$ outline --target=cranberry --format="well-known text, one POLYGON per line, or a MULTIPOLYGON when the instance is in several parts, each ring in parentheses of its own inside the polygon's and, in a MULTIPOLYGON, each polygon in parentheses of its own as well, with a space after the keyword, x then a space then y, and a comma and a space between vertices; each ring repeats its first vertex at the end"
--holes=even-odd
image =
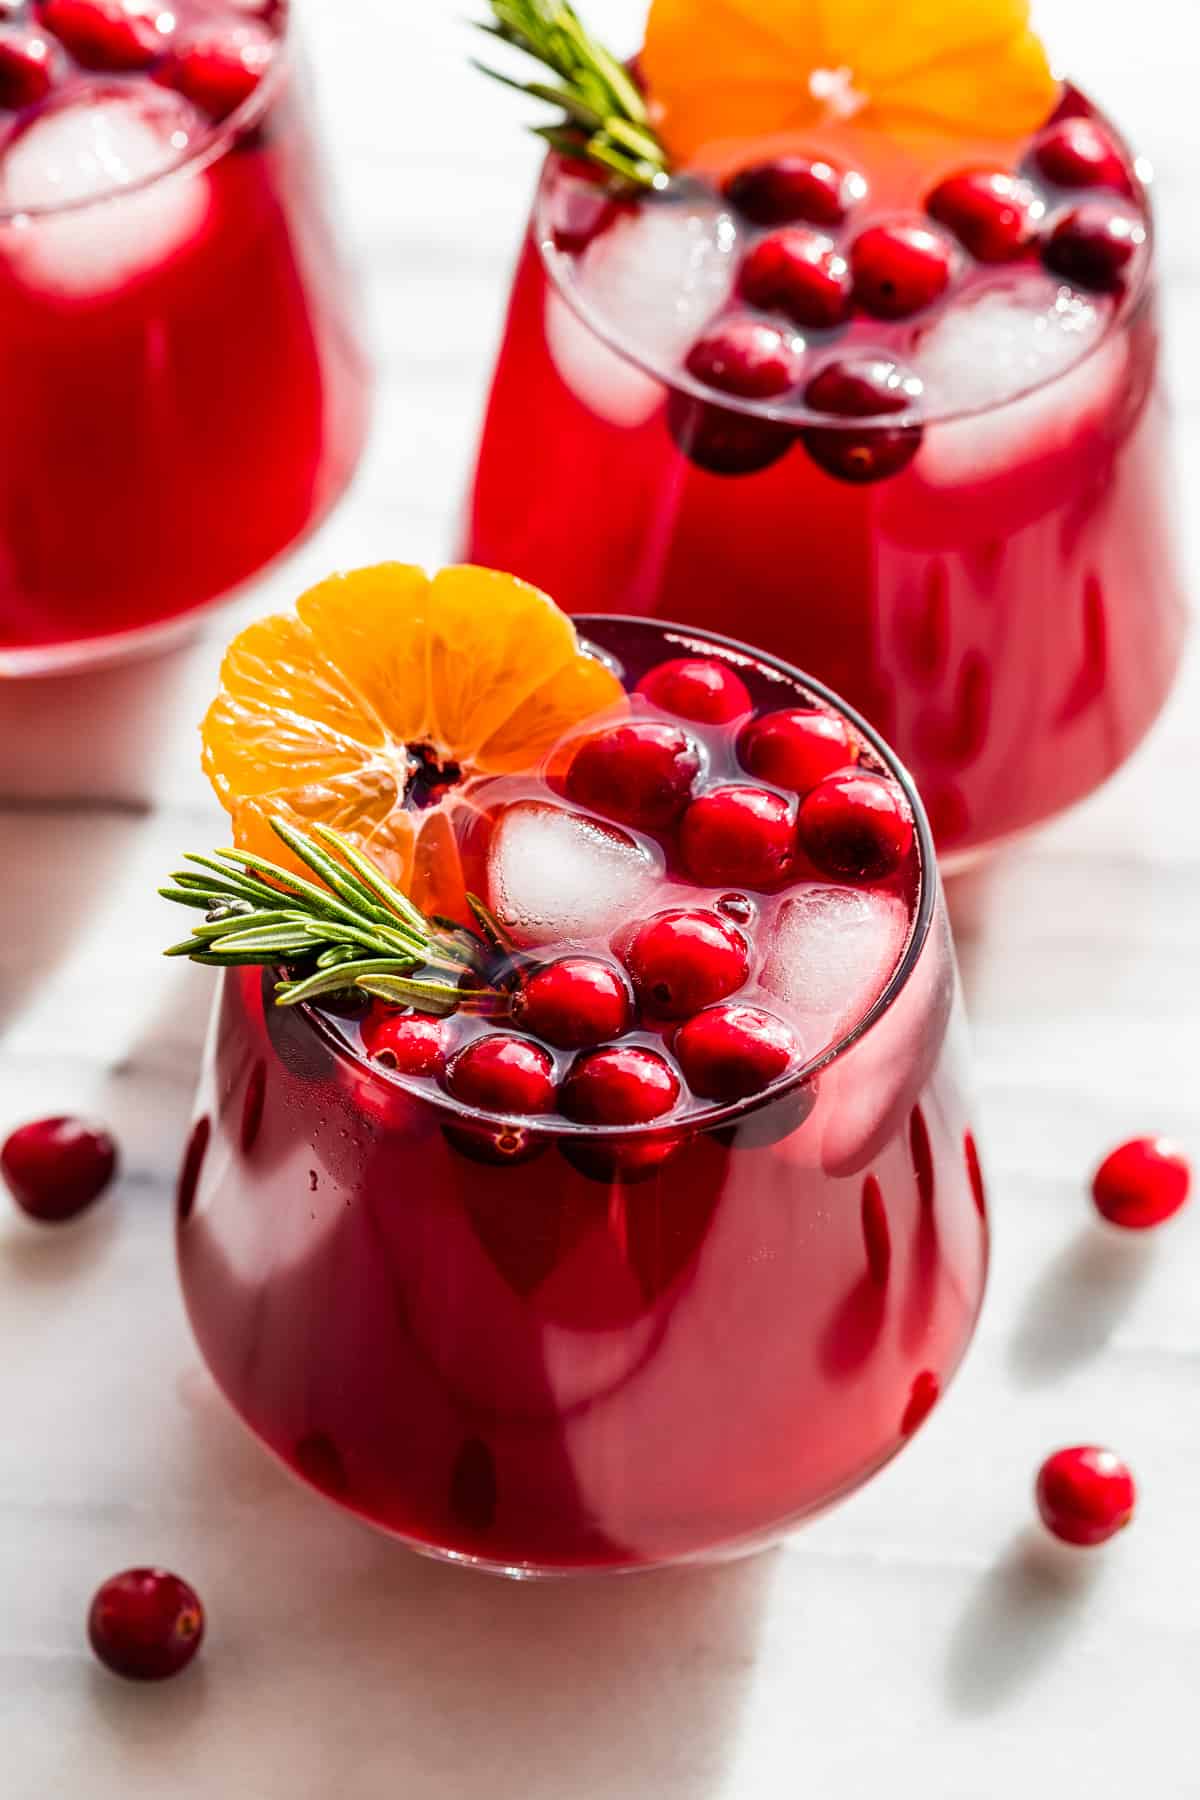
POLYGON ((795 831, 791 806, 783 797, 768 790, 746 785, 728 785, 711 789, 691 803, 681 822, 679 839, 682 861, 692 878, 708 886, 770 887, 784 877, 793 857, 795 831))
POLYGON ((714 912, 698 909, 672 909, 657 914, 638 927, 628 945, 624 958, 643 1008, 654 1017, 685 1018, 737 991, 749 976, 748 944, 740 932, 714 912))
POLYGON ((777 327, 749 317, 733 317, 720 322, 695 344, 686 359, 686 369, 697 381, 725 393, 747 399, 766 400, 776 397, 797 384, 801 363, 800 352, 791 338, 777 327))
POLYGON ((791 155, 752 165, 738 172, 725 183, 725 196, 747 218, 759 225, 783 225, 801 221, 824 226, 839 226, 855 203, 864 196, 867 186, 860 175, 842 170, 825 160, 791 155))
POLYGON ((850 261, 855 301, 874 316, 886 319, 902 319, 930 305, 942 295, 949 283, 952 270, 952 249, 940 235, 919 224, 900 224, 873 226, 861 234, 851 246, 850 261))
POLYGON ((750 416, 714 404, 702 402, 678 391, 672 391, 667 404, 666 422, 673 441, 684 456, 698 468, 722 476, 741 476, 761 472, 783 459, 796 440, 796 429, 780 421, 750 416))
POLYGON ((929 196, 926 205, 929 215, 953 232, 973 258, 984 263, 1001 263, 1021 257, 1034 241, 1045 207, 1029 184, 1005 172, 967 171, 944 180, 929 196))
POLYGON ((753 1006, 727 1003, 704 1010, 687 1021, 677 1032, 673 1047, 691 1090, 699 1097, 731 1102, 763 1092, 796 1062, 800 1048, 792 1031, 779 1019, 753 1006))
POLYGON ((112 1672, 131 1681, 159 1681, 177 1674, 193 1660, 203 1641, 205 1625, 203 1606, 191 1586, 174 1574, 155 1568, 134 1568, 107 1579, 94 1596, 88 1616, 88 1638, 97 1657, 112 1672))
POLYGON ((822 874, 855 881, 877 881, 895 872, 911 850, 914 834, 912 814, 902 790, 892 780, 864 771, 854 771, 828 777, 802 801, 798 818, 798 838, 811 861, 822 874))
POLYGON ((850 281, 848 264, 831 240, 803 227, 785 227, 762 239, 745 257, 739 275, 740 297, 756 307, 784 312, 796 326, 812 329, 832 329, 843 323, 850 312, 850 281))
POLYGON ((1092 1192, 1096 1208, 1108 1222, 1126 1229, 1141 1230, 1157 1226, 1180 1210, 1189 1196, 1192 1172, 1186 1159, 1172 1144, 1161 1138, 1142 1138, 1123 1143, 1104 1160, 1093 1179, 1092 1192))
POLYGON ((467 1104, 489 1112, 522 1115, 543 1114, 553 1109, 555 1102, 555 1074, 553 1061, 545 1050, 523 1038, 496 1033, 476 1039, 450 1059, 443 1076, 444 1085, 452 1095, 467 1104))
POLYGON ((661 721, 633 720, 618 724, 585 740, 575 754, 566 775, 566 792, 574 802, 627 824, 652 829, 670 825, 687 804, 702 763, 696 742, 680 728, 661 721))
POLYGON ((832 712, 801 708, 774 712, 758 718, 742 733, 738 748, 739 758, 747 770, 769 784, 805 795, 825 777, 856 762, 860 751, 857 740, 847 723, 832 712))
POLYGON ((445 1020, 420 1013, 399 1013, 379 1008, 364 1024, 362 1030, 363 1045, 371 1059, 384 1067, 406 1075, 438 1077, 445 1065, 445 1020))
POLYGON ((158 79, 173 87, 214 120, 223 121, 254 93, 271 63, 277 45, 274 34, 261 25, 248 22, 190 34, 184 43, 176 43, 158 79))
POLYGON ((52 86, 53 74, 52 51, 48 40, 40 34, 13 29, 0 29, 0 107, 17 110, 33 104, 44 98, 52 86))
POLYGON ((562 1155, 573 1168, 590 1180, 606 1183, 618 1182, 630 1184, 652 1179, 663 1165, 677 1155, 689 1140, 687 1133, 676 1131, 628 1139, 611 1139, 595 1135, 562 1138, 559 1145, 562 1155))
POLYGON ((733 670, 712 658, 682 658, 662 663, 650 671, 637 685, 637 691, 659 708, 695 722, 722 725, 749 712, 752 704, 745 684, 733 670))
POLYGON ((560 1108, 566 1117, 580 1123, 596 1125, 630 1125, 647 1123, 664 1115, 675 1105, 680 1093, 679 1078, 663 1057, 648 1049, 625 1044, 584 1052, 574 1062, 563 1083, 560 1108))
MULTIPOLYGON (((921 379, 883 356, 858 353, 827 364, 811 379, 805 392, 805 404, 813 411, 844 419, 866 419, 899 414, 917 405, 924 391, 921 379)), ((920 425, 901 427, 880 427, 855 431, 840 428, 808 427, 801 434, 806 448, 815 461, 830 473, 853 483, 871 482, 899 472, 913 459, 922 441, 920 425)))
POLYGON ((1105 1542, 1131 1522, 1136 1502, 1136 1488, 1128 1467, 1110 1450, 1092 1446, 1081 1446, 1059 1450, 1044 1462, 1037 1477, 1036 1494, 1037 1509, 1046 1527, 1063 1542, 1082 1547, 1093 1547, 1105 1542))
POLYGON ((1050 270, 1075 285, 1103 292, 1115 292, 1121 288, 1127 269, 1146 239, 1146 227, 1138 215, 1115 209, 1102 201, 1085 202, 1060 219, 1043 245, 1043 259, 1050 270))
POLYGON ((572 956, 540 967, 524 981, 516 1000, 515 1016, 519 1024, 548 1043, 567 1050, 593 1046, 621 1036, 630 1021, 630 995, 625 981, 619 972, 606 963, 592 957, 572 956))
POLYGON ((54 34, 78 62, 89 68, 117 72, 150 68, 167 50, 167 38, 155 22, 163 13, 153 11, 141 0, 40 0, 38 16, 42 25, 54 34))
POLYGON ((1110 136, 1092 119, 1075 115, 1061 120, 1047 128, 1035 142, 1031 159, 1042 177, 1059 187, 1069 189, 1108 187, 1128 195, 1132 190, 1126 164, 1110 136))
POLYGON ((113 1138, 101 1128, 69 1116, 55 1116, 27 1124, 11 1133, 0 1151, 0 1169, 17 1205, 31 1217, 47 1224, 70 1220, 94 1202, 108 1186, 116 1170, 117 1154, 113 1138))

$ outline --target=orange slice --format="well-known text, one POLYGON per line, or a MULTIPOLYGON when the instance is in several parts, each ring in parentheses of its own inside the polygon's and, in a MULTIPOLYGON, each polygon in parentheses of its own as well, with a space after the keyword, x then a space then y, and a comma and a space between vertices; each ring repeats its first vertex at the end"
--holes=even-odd
POLYGON ((652 0, 641 62, 658 129, 674 158, 686 164, 702 158, 722 145, 850 123, 902 138, 915 132, 1002 140, 1027 135, 1047 120, 1059 91, 1041 43, 1030 27, 1028 0, 656 0, 652 0))
POLYGON ((349 837, 427 912, 469 919, 453 818, 480 778, 534 769, 566 730, 624 700, 619 681, 605 665, 581 649, 571 622, 545 594, 514 577, 471 566, 447 568, 432 578, 415 566, 387 564, 333 577, 301 596, 293 613, 266 617, 242 631, 225 652, 218 694, 202 724, 203 766, 231 819, 237 846, 281 862, 288 859, 269 822, 278 815, 303 829, 322 821, 349 837), (433 768, 434 803, 414 807, 412 775, 418 760, 433 768))

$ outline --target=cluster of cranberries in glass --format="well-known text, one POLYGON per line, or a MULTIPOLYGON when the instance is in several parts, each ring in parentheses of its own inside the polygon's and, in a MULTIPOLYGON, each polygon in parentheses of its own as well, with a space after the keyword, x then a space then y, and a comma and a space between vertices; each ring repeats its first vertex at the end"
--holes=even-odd
POLYGON ((786 156, 744 168, 725 184, 725 198, 739 218, 739 258, 732 299, 686 353, 683 364, 695 383, 738 400, 829 416, 829 428, 811 423, 799 432, 783 419, 766 419, 676 394, 669 415, 673 436, 691 460, 717 474, 749 473, 767 467, 788 451, 798 436, 819 466, 848 483, 872 482, 896 473, 910 463, 921 445, 924 386, 913 351, 930 325, 947 310, 971 302, 1004 271, 1033 270, 1043 279, 1047 297, 1081 291, 1096 305, 1111 307, 1126 289, 1148 242, 1143 193, 1123 151, 1099 120, 1082 113, 1060 117, 1035 138, 1018 168, 966 167, 937 182, 906 216, 872 212, 865 176, 818 157, 786 156), (871 430, 856 431, 846 422, 874 420, 871 430))
MULTIPOLYGON (((867 995, 847 993, 830 1006, 872 1001, 886 981, 907 933, 916 862, 913 819, 906 796, 842 717, 817 703, 756 710, 738 672, 719 660, 692 656, 660 663, 638 683, 627 713, 575 733, 553 752, 536 788, 500 802, 490 821, 488 902, 517 945, 506 966, 491 975, 507 998, 501 1009, 438 1018, 377 1003, 361 1024, 361 1049, 389 1070, 438 1087, 471 1110, 518 1120, 552 1119, 609 1131, 559 1132, 559 1148, 578 1168, 602 1178, 648 1172, 678 1148, 694 1115, 763 1095, 828 1046, 818 1025, 791 1006, 792 988, 772 965, 792 954, 785 909, 809 899, 875 902, 901 924, 867 995), (648 1127, 635 1142, 619 1130, 648 1127)), ((546 1134, 467 1129, 449 1126, 451 1141, 486 1160, 510 1160, 540 1149, 546 1134)))
POLYGON ((287 0, 173 0, 171 5, 151 0, 0 0, 0 131, 8 135, 21 129, 35 113, 56 100, 73 101, 103 83, 129 78, 176 91, 210 121, 224 120, 254 93, 272 63, 283 23, 287 0))

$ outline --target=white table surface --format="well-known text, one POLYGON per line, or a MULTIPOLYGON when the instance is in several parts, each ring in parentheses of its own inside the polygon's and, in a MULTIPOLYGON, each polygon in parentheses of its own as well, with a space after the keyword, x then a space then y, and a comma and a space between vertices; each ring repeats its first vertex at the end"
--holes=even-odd
MULTIPOLYGON (((1151 1242, 1116 1242, 1090 1222, 1083 1181, 1097 1157, 1125 1134, 1166 1130, 1200 1154, 1200 672, 1195 661, 1151 743, 1110 787, 956 897, 996 1223, 995 1275, 967 1370, 914 1446, 865 1492, 773 1554, 719 1571, 518 1588, 412 1558, 290 1484, 220 1404, 191 1344, 172 1273, 170 1187, 190 1104, 211 978, 156 956, 174 921, 152 890, 180 850, 217 840, 218 818, 197 770, 195 732, 229 614, 191 652, 131 677, 0 692, 0 1130, 47 1111, 87 1109, 112 1122, 126 1159, 116 1195, 72 1230, 40 1232, 0 1205, 0 1792, 6 1800, 458 1800, 758 1800, 797 1793, 847 1800, 889 1791, 930 1800, 1200 1795, 1192 1722, 1200 1674, 1200 1204, 1151 1242), (211 1610, 210 1644, 189 1675, 158 1690, 126 1687, 93 1665, 81 1629, 92 1588, 113 1569, 159 1559, 193 1578, 211 1610), (1042 1455, 1063 1442, 1109 1440, 1131 1458, 1144 1492, 1136 1527, 1091 1560, 1055 1555, 1030 1527, 1030 1481, 1042 1455)), ((237 608, 248 617, 332 568, 389 556, 437 562, 447 551, 536 153, 517 128, 518 102, 466 73, 465 0, 309 0, 310 32, 347 220, 363 260, 381 365, 377 433, 352 495, 314 542, 237 608)), ((1184 482, 1200 485, 1198 38, 1181 0, 1047 0, 1042 14, 1057 57, 1105 99, 1157 164, 1184 482)), ((637 0, 593 0, 590 15, 620 42, 637 0)))

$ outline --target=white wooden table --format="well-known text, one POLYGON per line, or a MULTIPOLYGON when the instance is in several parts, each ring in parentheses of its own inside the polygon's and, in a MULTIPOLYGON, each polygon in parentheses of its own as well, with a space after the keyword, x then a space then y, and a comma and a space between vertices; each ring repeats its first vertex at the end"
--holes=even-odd
MULTIPOLYGON (((112 1122, 126 1154, 120 1190, 75 1229, 47 1235, 0 1208, 0 1785, 4 1800, 459 1800, 759 1800, 797 1793, 838 1800, 891 1792, 936 1800, 1006 1800, 1011 1793, 1193 1800, 1200 1790, 1191 1726, 1200 1674, 1200 1204, 1152 1243, 1114 1243, 1090 1223, 1083 1182, 1097 1156, 1125 1134, 1167 1130, 1200 1155, 1200 674, 1195 661, 1150 745, 1102 795, 1022 849, 957 901, 996 1218, 995 1277, 967 1371, 912 1450, 862 1494, 775 1554, 713 1572, 519 1589, 413 1559, 289 1484, 221 1406, 191 1347, 173 1277, 169 1196, 199 1051, 210 980, 156 956, 170 922, 152 890, 181 849, 216 840, 217 817, 197 770, 195 728, 231 618, 223 615, 194 650, 159 667, 150 709, 123 677, 46 692, 0 689, 0 1128, 54 1110, 87 1109, 112 1122), (210 1645, 187 1678, 154 1691, 125 1687, 93 1667, 81 1630, 92 1587, 117 1567, 161 1559, 194 1579, 211 1609, 210 1645), (1144 1492, 1137 1526, 1106 1553, 1067 1562, 1030 1531, 1030 1480, 1043 1452, 1088 1438, 1113 1442, 1133 1461, 1144 1492)), ((437 563, 447 551, 535 159, 512 100, 465 72, 468 38, 453 0, 309 0, 310 33, 349 226, 362 254, 381 363, 377 433, 352 497, 301 555, 239 606, 248 617, 334 567, 392 555, 437 563)), ((1200 135, 1197 32, 1179 0, 1045 0, 1044 22, 1061 62, 1107 100, 1157 166, 1186 487, 1200 486, 1200 135)), ((637 0, 592 0, 591 19, 630 42, 637 0)))

